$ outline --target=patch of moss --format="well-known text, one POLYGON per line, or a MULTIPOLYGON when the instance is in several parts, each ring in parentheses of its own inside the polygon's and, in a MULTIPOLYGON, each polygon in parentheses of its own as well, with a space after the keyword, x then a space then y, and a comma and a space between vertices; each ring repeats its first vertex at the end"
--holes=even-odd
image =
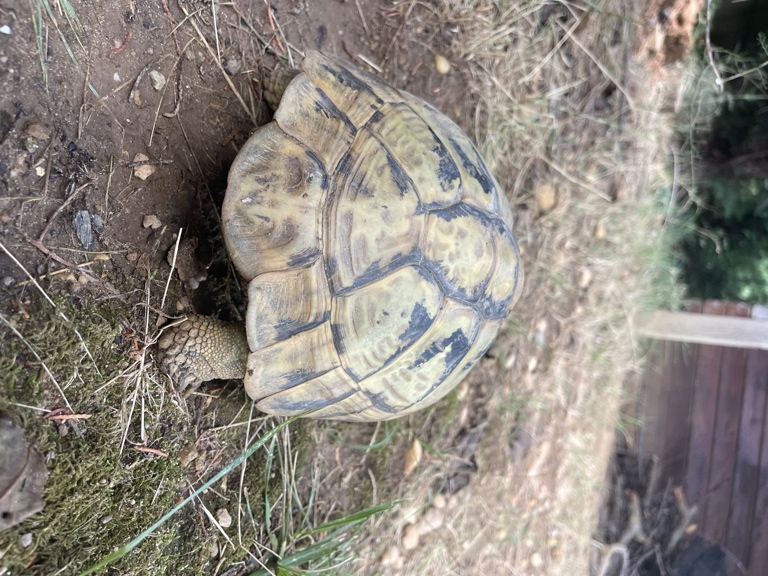
MULTIPOLYGON (((59 296, 56 310, 43 301, 32 301, 27 308, 29 318, 19 315, 11 318, 25 342, 5 328, 0 333, 0 409, 16 414, 26 432, 27 440, 38 448, 46 459, 47 477, 44 495, 45 509, 0 535, 0 567, 30 575, 48 575, 60 570, 68 574, 85 569, 127 542, 171 507, 186 484, 186 474, 175 457, 162 458, 137 451, 128 443, 122 448, 121 410, 125 392, 119 380, 103 386, 131 363, 125 346, 121 346, 121 329, 115 319, 117 311, 109 305, 81 306, 59 296), (66 406, 68 402, 76 414, 88 414, 89 418, 65 421, 46 420, 43 412, 28 407, 50 410, 66 406), (58 387, 52 382, 30 349, 34 349, 56 379, 58 387), (31 534, 32 544, 25 548, 20 543, 24 534, 31 534)), ((181 513, 177 521, 156 532, 144 548, 153 550, 150 554, 133 554, 117 565, 136 574, 177 574, 189 550, 181 550, 178 534, 190 520, 181 513), (163 562, 162 556, 175 556, 174 562, 163 562)), ((173 448, 186 424, 170 410, 160 425, 146 426, 149 446, 173 453, 173 448)))

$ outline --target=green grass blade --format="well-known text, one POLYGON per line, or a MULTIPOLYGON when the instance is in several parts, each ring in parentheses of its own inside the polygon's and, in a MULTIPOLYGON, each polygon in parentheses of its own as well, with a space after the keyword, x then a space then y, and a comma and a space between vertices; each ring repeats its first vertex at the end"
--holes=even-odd
MULTIPOLYGON (((306 573, 301 571, 296 567, 306 564, 316 562, 327 562, 333 559, 334 555, 341 551, 344 546, 349 540, 346 533, 354 526, 366 521, 374 515, 390 509, 400 501, 389 501, 363 510, 336 520, 331 521, 311 529, 304 530, 295 534, 293 540, 295 541, 306 535, 323 531, 333 530, 330 534, 318 542, 279 560, 275 569, 276 574, 302 575, 306 573)), ((264 569, 251 572, 249 576, 267 576, 271 573, 264 569)), ((313 573, 317 570, 313 567, 313 573)))
POLYGON ((348 527, 366 520, 377 514, 388 510, 401 501, 397 500, 382 503, 365 509, 344 517, 334 520, 328 522, 313 528, 301 531, 296 534, 297 539, 303 536, 342 527, 348 527))
POLYGON ((156 522, 118 550, 107 556, 95 565, 81 573, 77 576, 84 576, 94 573, 102 568, 126 555, 135 548, 187 504, 243 462, 287 425, 298 417, 298 416, 285 421, 274 428, 257 440, 243 453, 177 505, 164 515, 156 522))
MULTIPOLYGON (((73 63, 79 68, 79 63, 72 49, 66 39, 56 20, 53 12, 48 1, 49 0, 41 0, 44 6, 49 19, 54 26, 65 49, 73 63)), ((87 80, 87 86, 94 96, 99 99, 101 98, 94 86, 87 80)), ((75 31, 75 35, 79 43, 81 42, 75 31)))
POLYGON ((36 40, 37 48, 44 84, 47 88, 48 78, 43 42, 43 23, 42 8, 40 0, 34 0, 34 4, 31 8, 32 22, 36 40))
POLYGON ((82 25, 74 9, 68 0, 59 0, 61 5, 64 7, 64 13, 68 23, 80 47, 85 51, 85 48, 81 40, 77 30, 78 28, 82 29, 82 25))

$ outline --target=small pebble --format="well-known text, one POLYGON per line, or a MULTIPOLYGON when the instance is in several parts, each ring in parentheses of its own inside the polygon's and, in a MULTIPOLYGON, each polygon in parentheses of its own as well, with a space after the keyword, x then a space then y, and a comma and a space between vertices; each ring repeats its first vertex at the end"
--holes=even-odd
POLYGON ((109 514, 107 514, 101 518, 101 523, 104 525, 108 523, 113 519, 113 515, 109 514))
POLYGON ((2 25, 4 26, 0 26, 0 33, 4 34, 9 35, 12 33, 11 28, 7 25, 2 25))
POLYGON ((445 508, 446 504, 446 497, 442 494, 437 494, 433 499, 431 504, 433 508, 441 510, 445 508))
POLYGON ((424 516, 424 520, 427 525, 433 530, 440 528, 443 524, 444 520, 444 514, 442 510, 435 508, 429 508, 426 512, 424 516))
POLYGON ((426 535, 432 531, 432 527, 427 523, 423 517, 413 525, 419 537, 426 535))
POLYGON ((116 71, 113 75, 113 79, 115 82, 119 82, 120 81, 120 77, 118 73, 116 71))
POLYGON ((45 168, 42 166, 39 166, 35 167, 35 173, 38 177, 42 177, 46 175, 45 168))
POLYGON ((21 536, 19 541, 22 547, 25 548, 29 547, 33 542, 33 537, 31 533, 26 533, 21 536))
POLYGON ((85 250, 91 250, 94 242, 91 215, 87 210, 83 210, 76 212, 73 218, 73 223, 78 239, 85 250))
POLYGON ((7 276, 3 277, 2 282, 3 286, 7 288, 14 284, 15 280, 12 276, 7 276))
POLYGON ((435 68, 438 73, 442 75, 449 74, 451 65, 449 61, 443 55, 439 54, 435 54, 435 68))
POLYGON ((543 559, 540 553, 536 552, 531 555, 530 559, 530 563, 533 568, 537 569, 543 566, 543 559))
POLYGON ((419 542, 419 535, 418 528, 413 524, 406 526, 406 527, 403 533, 402 541, 403 547, 407 550, 413 550, 418 546, 419 542))
POLYGON ((145 228, 159 229, 163 224, 155 214, 144 215, 142 226, 145 228))
POLYGON ((163 90, 166 84, 166 80, 164 76, 161 72, 155 70, 149 71, 149 76, 152 86, 154 90, 159 91, 163 90))
POLYGON ((218 544, 215 540, 211 542, 210 547, 210 557, 212 558, 216 558, 219 554, 219 548, 218 544))
POLYGON ((413 443, 405 455, 404 461, 403 472, 404 476, 407 476, 413 472, 420 462, 422 457, 422 447, 418 439, 414 439, 413 443))
POLYGON ((226 59, 223 64, 224 69, 230 76, 234 76, 240 72, 242 68, 242 64, 240 60, 236 57, 232 57, 226 59))
POLYGON ((396 546, 390 545, 383 553, 381 557, 381 564, 385 566, 390 566, 396 564, 397 560, 398 560, 400 555, 399 550, 396 546))
POLYGON ((232 517, 226 509, 222 508, 217 510, 216 517, 217 521, 222 528, 227 528, 231 526, 232 522, 232 517))
POLYGON ((579 274, 578 284, 581 289, 584 289, 588 287, 592 281, 593 275, 589 268, 583 268, 579 274))
POLYGON ((538 208, 542 211, 548 211, 554 208, 557 200, 556 195, 556 191, 553 185, 549 184, 543 184, 538 187, 535 192, 535 196, 538 208))
POLYGON ((605 226, 601 223, 599 223, 596 227, 595 229, 594 236, 596 239, 600 240, 604 239, 606 235, 606 231, 605 226))
MULTIPOLYGON (((141 180, 146 180, 150 176, 156 171, 156 167, 152 165, 148 164, 142 164, 134 167, 134 175, 141 180)), ((145 162, 149 160, 149 157, 143 154, 139 153, 133 157, 133 162, 145 162)))

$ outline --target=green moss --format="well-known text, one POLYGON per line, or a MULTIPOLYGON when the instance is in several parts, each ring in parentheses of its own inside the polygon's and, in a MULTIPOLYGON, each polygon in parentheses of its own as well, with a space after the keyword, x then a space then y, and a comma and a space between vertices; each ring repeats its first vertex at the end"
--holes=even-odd
MULTIPOLYGON (((108 306, 78 306, 60 296, 55 310, 43 301, 29 303, 29 318, 14 317, 16 328, 26 341, 4 329, 0 335, 0 408, 17 415, 26 432, 27 440, 38 448, 46 458, 47 476, 44 495, 45 509, 16 527, 0 534, 1 566, 30 575, 51 574, 61 569, 66 573, 74 573, 89 566, 129 540, 171 506, 186 483, 186 475, 175 457, 163 458, 142 453, 126 444, 121 453, 122 434, 121 419, 124 389, 119 380, 105 387, 106 382, 130 365, 128 341, 121 341, 121 332, 114 309, 108 306), (46 420, 43 412, 26 407, 50 410, 67 406, 67 401, 76 414, 86 414, 90 417, 66 422, 46 420), (34 350, 52 373, 63 393, 52 382, 30 348, 34 350), (25 549, 20 544, 21 535, 32 534, 32 544, 25 549)), ((153 559, 145 565, 134 555, 123 564, 135 574, 177 574, 171 563, 160 562, 157 554, 179 556, 177 532, 184 523, 182 514, 179 522, 155 534, 151 544, 153 559)), ((172 451, 179 432, 186 424, 172 417, 147 426, 148 444, 161 450, 172 451)), ((138 436, 135 423, 129 433, 138 436)))

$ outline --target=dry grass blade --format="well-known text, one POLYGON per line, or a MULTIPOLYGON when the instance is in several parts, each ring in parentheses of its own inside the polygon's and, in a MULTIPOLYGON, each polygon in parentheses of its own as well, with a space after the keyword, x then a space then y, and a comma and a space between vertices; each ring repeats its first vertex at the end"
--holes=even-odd
POLYGON ((173 256, 171 265, 171 269, 166 282, 161 301, 160 310, 164 310, 165 306, 165 303, 170 283, 173 277, 173 273, 175 269, 183 228, 179 228, 175 245, 174 246, 173 256))

